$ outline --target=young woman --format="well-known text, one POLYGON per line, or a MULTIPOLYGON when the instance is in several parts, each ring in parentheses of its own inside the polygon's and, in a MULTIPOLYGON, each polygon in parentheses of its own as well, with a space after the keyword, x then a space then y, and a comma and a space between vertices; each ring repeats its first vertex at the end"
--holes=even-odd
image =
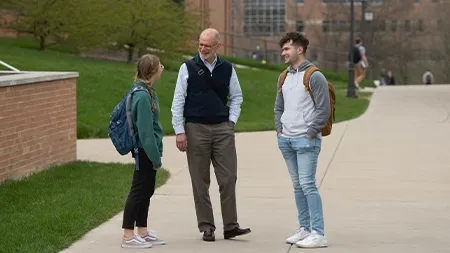
POLYGON ((137 71, 132 89, 138 86, 145 88, 148 92, 143 91, 135 92, 131 102, 131 109, 133 120, 134 129, 138 137, 139 159, 139 170, 134 170, 132 184, 125 207, 124 211, 122 228, 124 229, 124 233, 122 243, 122 248, 149 248, 153 245, 161 245, 166 243, 157 237, 155 233, 147 229, 147 222, 150 200, 155 190, 155 185, 157 169, 162 166, 161 161, 163 147, 162 142, 163 132, 162 127, 159 121, 159 103, 154 88, 155 82, 160 78, 164 68, 157 56, 147 54, 141 57, 137 64, 137 71), (133 230, 137 226, 137 233, 133 230))

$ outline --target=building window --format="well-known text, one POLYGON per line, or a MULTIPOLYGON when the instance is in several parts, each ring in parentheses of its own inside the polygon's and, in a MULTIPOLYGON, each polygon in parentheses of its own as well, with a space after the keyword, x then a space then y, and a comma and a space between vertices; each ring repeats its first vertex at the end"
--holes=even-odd
POLYGON ((405 20, 404 23, 404 30, 407 32, 411 31, 411 24, 410 20, 405 20))
POLYGON ((391 30, 392 32, 396 32, 397 30, 397 20, 393 20, 389 23, 391 23, 391 30))
POLYGON ((304 22, 299 20, 297 21, 296 22, 296 31, 302 33, 304 32, 304 22))
POLYGON ((383 32, 387 31, 387 21, 385 20, 381 20, 383 21, 379 21, 380 31, 384 31, 383 32))
POLYGON ((285 32, 286 0, 244 0, 244 34, 248 35, 259 36, 276 36, 281 34, 285 32))
MULTIPOLYGON (((350 22, 347 20, 324 20, 322 23, 322 29, 324 33, 333 32, 348 32, 350 28, 350 22)), ((355 22, 355 26, 354 28, 356 32, 358 29, 358 24, 359 23, 355 22)))
POLYGON ((418 20, 417 23, 417 30, 421 32, 424 31, 424 24, 423 20, 418 20))
POLYGON ((296 0, 296 3, 304 3, 304 0, 296 0))
POLYGON ((330 21, 326 20, 323 20, 322 23, 322 30, 324 33, 329 32, 330 32, 330 21))

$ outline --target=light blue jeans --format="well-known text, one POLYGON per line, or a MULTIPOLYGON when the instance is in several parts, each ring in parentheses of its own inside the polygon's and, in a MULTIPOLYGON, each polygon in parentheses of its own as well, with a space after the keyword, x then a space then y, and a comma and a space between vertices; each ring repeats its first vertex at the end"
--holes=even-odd
POLYGON ((322 205, 322 201, 316 185, 316 171, 318 158, 321 148, 321 139, 317 138, 308 139, 303 137, 301 138, 287 138, 279 135, 278 140, 278 146, 286 162, 293 185, 294 189, 296 206, 297 206, 299 225, 310 231, 314 230, 318 232, 319 234, 324 235, 324 222, 322 205))

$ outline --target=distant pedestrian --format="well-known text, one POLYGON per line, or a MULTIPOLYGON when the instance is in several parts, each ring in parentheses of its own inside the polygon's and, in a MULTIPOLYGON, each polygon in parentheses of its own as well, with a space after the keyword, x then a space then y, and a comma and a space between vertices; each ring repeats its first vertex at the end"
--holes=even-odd
POLYGON ((434 81, 434 77, 430 70, 428 70, 423 74, 422 79, 424 84, 427 85, 431 85, 434 81))
POLYGON ((369 67, 369 63, 366 54, 366 50, 362 43, 362 39, 356 39, 355 42, 353 59, 354 65, 355 82, 355 86, 359 91, 361 88, 360 86, 363 81, 365 77, 365 72, 367 67, 368 68, 369 67))
POLYGON ((388 85, 395 85, 395 78, 392 71, 390 70, 389 70, 387 75, 388 77, 388 85))
POLYGON ((380 85, 382 85, 383 86, 388 84, 389 80, 386 69, 383 68, 381 71, 380 76, 380 85))

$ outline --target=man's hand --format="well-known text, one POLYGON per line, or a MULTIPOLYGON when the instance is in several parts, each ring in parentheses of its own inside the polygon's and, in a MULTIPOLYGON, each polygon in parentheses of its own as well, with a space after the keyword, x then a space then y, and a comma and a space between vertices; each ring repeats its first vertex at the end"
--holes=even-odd
POLYGON ((187 142, 187 138, 185 133, 180 134, 176 135, 176 145, 178 149, 182 152, 185 152, 187 149, 188 144, 187 142))

